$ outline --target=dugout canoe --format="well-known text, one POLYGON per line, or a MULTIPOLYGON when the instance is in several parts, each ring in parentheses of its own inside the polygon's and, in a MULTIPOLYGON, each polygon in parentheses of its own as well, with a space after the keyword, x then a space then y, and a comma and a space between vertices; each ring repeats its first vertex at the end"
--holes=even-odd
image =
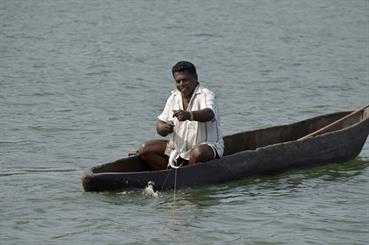
MULTIPOLYGON (((327 125, 351 113, 352 112, 341 112, 324 115, 287 125, 278 126, 233 134, 224 137, 225 149, 224 155, 221 159, 217 159, 196 165, 182 167, 177 170, 176 188, 198 186, 218 183, 260 175, 271 174, 294 168, 304 168, 315 165, 344 162, 354 159, 361 151, 369 133, 369 110, 363 110, 316 136, 302 140, 298 139, 327 125)), ((85 191, 110 191, 128 188, 144 188, 150 181, 154 182, 154 189, 166 189, 174 187, 175 175, 175 170, 171 169, 156 171, 152 170, 138 155, 90 168, 82 174, 81 181, 85 191)))

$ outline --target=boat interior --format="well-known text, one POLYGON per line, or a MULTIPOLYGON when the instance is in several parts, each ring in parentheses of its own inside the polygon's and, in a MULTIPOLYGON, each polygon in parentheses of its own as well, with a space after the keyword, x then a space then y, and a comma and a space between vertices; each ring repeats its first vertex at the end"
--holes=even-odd
MULTIPOLYGON (((338 120, 351 113, 351 111, 324 115, 287 125, 278 126, 232 134, 224 137, 224 141, 225 147, 224 156, 247 150, 254 150, 258 148, 274 144, 297 140, 330 124, 338 120)), ((92 173, 113 172, 126 172, 149 171, 154 171, 138 156, 124 158, 110 163, 109 163, 92 168, 92 173)), ((360 112, 344 120, 332 127, 320 133, 321 134, 339 130, 348 127, 361 121, 369 117, 369 109, 360 112)))
MULTIPOLYGON (((297 140, 330 124, 338 120, 351 113, 352 111, 344 112, 331 114, 317 117, 298 122, 293 124, 273 127, 235 134, 224 137, 225 147, 224 155, 228 155, 247 150, 252 150, 269 145, 291 141, 297 140)), ((332 127, 319 133, 322 134, 339 130, 350 126, 361 121, 365 118, 369 117, 369 110, 365 110, 346 119, 332 127)))

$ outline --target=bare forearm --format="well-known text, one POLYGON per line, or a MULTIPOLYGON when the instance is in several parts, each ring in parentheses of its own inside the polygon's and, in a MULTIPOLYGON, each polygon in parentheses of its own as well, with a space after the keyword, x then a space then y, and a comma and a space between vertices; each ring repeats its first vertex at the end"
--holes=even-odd
POLYGON ((174 110, 174 116, 180 121, 184 121, 189 120, 201 122, 207 122, 213 120, 215 115, 214 116, 214 112, 210 109, 208 108, 204 108, 206 109, 195 111, 190 111, 192 112, 181 110, 174 110))
POLYGON ((207 122, 213 120, 215 115, 214 116, 214 112, 211 109, 207 108, 202 110, 196 111, 191 111, 191 112, 193 116, 192 120, 195 121, 203 122, 207 122))

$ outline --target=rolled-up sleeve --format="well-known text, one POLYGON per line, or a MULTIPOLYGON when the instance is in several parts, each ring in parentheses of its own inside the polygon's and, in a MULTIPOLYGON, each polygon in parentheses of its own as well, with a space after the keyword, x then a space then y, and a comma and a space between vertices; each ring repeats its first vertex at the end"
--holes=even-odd
POLYGON ((213 112, 215 116, 217 111, 216 106, 216 100, 215 95, 214 93, 210 91, 206 91, 206 92, 202 94, 201 105, 201 109, 210 108, 213 112))
POLYGON ((167 100, 166 104, 162 112, 157 118, 162 121, 165 122, 169 122, 173 117, 173 93, 167 100))

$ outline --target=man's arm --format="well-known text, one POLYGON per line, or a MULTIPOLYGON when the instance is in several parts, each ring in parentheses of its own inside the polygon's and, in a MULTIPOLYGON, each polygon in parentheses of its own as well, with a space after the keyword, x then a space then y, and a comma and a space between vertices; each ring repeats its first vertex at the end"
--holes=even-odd
POLYGON ((180 121, 191 120, 201 122, 206 122, 210 121, 214 119, 215 115, 212 109, 208 108, 206 108, 201 110, 188 112, 189 111, 179 110, 175 110, 174 112, 174 116, 180 121), (192 113, 192 117, 191 119, 191 115, 192 113))
POLYGON ((156 127, 157 133, 162 136, 164 137, 173 132, 174 125, 169 124, 160 120, 157 120, 156 127))

